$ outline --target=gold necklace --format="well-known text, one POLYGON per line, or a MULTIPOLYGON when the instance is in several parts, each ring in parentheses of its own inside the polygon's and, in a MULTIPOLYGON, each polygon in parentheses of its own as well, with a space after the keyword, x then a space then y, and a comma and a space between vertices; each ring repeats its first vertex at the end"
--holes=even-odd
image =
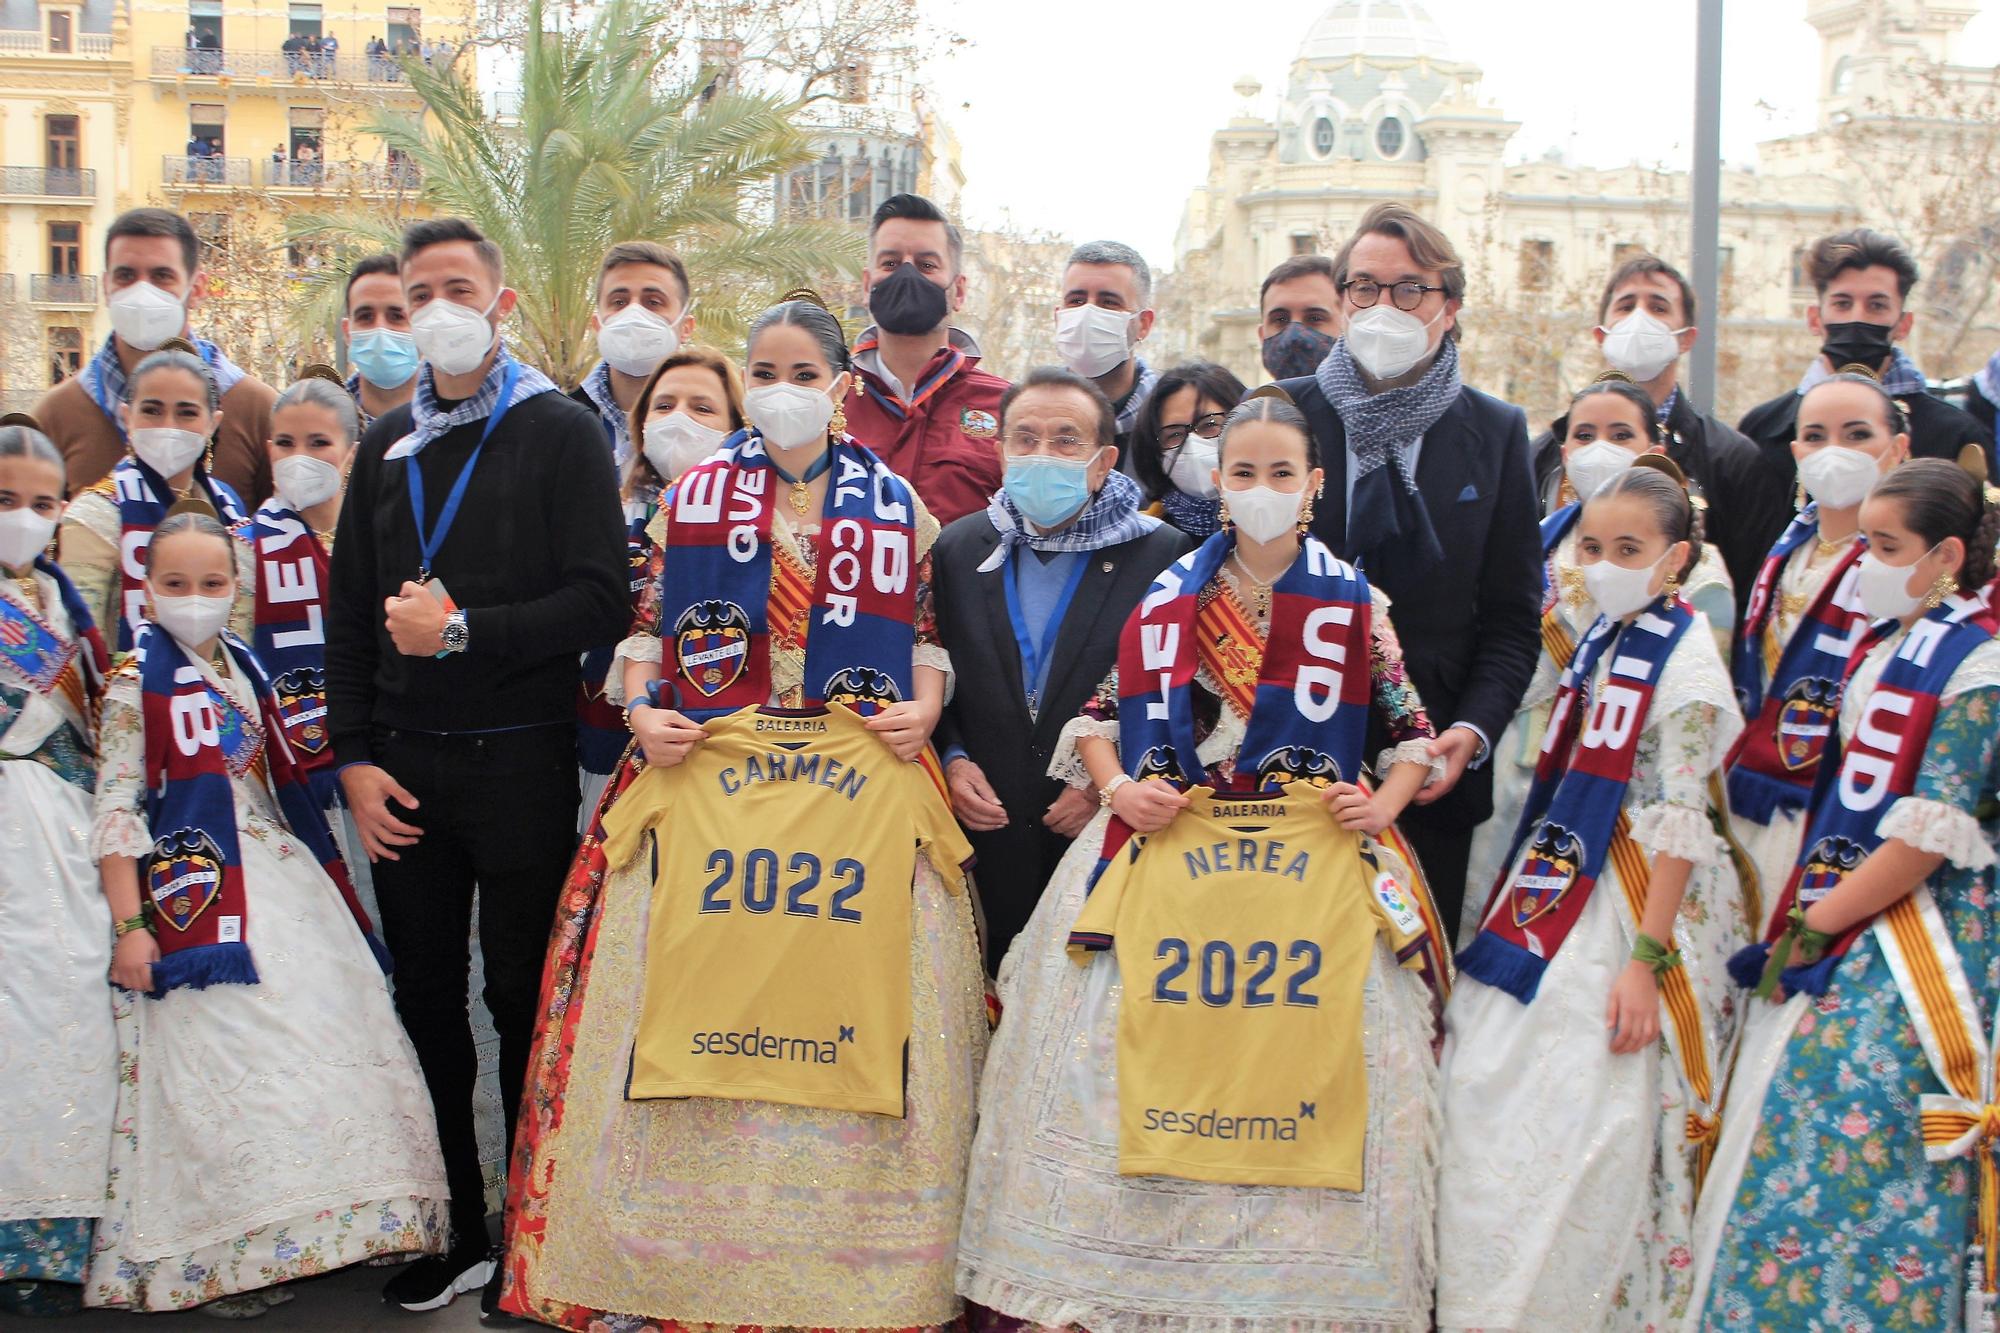
POLYGON ((1238 571, 1248 585, 1256 615, 1261 618, 1267 618, 1270 613, 1273 594, 1273 585, 1263 583, 1257 579, 1240 557, 1232 552, 1231 558, 1238 571))
POLYGON ((1853 541, 1856 534, 1852 533, 1840 538, 1828 539, 1821 535, 1816 530, 1815 535, 1816 544, 1815 551, 1815 558, 1821 560, 1827 559, 1842 550, 1853 541))
POLYGON ((39 613, 44 610, 40 587, 31 568, 27 571, 15 574, 11 576, 32 609, 39 613))

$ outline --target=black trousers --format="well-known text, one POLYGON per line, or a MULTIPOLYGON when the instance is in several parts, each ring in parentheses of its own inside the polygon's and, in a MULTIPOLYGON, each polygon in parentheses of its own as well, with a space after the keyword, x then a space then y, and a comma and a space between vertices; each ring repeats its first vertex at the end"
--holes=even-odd
POLYGON ((499 1076, 509 1155, 535 1024, 539 986, 556 904, 574 849, 579 793, 573 724, 514 731, 451 735, 378 729, 373 740, 377 762, 419 801, 419 809, 400 816, 423 831, 418 843, 372 866, 384 943, 394 957, 394 1002, 418 1056, 432 1100, 451 1196, 451 1220, 458 1243, 484 1244, 485 1198, 474 1119, 477 1058, 469 1014, 471 909, 477 885, 485 999, 499 1040, 499 1076))
MULTIPOLYGON (((1470 849, 1475 824, 1457 803, 1450 796, 1430 807, 1408 806, 1397 823, 1417 854, 1432 895, 1448 945, 1454 941, 1466 892, 1470 849)), ((1473 890, 1483 894, 1489 885, 1473 890)))

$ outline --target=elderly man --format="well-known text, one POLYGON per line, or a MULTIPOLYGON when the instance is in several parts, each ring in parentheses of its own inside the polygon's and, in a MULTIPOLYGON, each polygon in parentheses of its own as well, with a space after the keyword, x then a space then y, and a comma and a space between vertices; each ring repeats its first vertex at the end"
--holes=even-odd
POLYGON ((1138 512, 1138 485, 1116 470, 1115 417, 1111 401, 1089 380, 1061 369, 1042 368, 1010 388, 1001 401, 1000 457, 1005 461, 1005 485, 984 512, 963 517, 945 529, 932 552, 933 588, 940 638, 951 650, 959 681, 936 731, 953 803, 978 855, 977 878, 985 914, 987 963, 994 969, 1030 914, 1063 853, 1100 806, 1086 778, 1070 787, 1047 773, 1060 732, 1113 667, 1123 624, 1158 573, 1189 548, 1180 531, 1138 512))
POLYGON ((1158 376, 1137 354, 1138 345, 1148 337, 1156 316, 1151 306, 1152 276, 1144 258, 1132 246, 1103 239, 1075 247, 1065 264, 1055 316, 1057 352, 1072 373, 1091 379, 1113 404, 1125 472, 1130 473, 1129 440, 1141 409, 1158 376))

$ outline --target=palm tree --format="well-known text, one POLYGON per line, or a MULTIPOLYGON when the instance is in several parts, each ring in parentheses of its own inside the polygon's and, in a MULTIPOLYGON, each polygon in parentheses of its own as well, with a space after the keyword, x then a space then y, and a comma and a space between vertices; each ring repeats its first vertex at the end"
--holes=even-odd
MULTIPOLYGON (((407 60, 402 74, 424 103, 423 112, 382 112, 366 128, 421 172, 423 201, 432 211, 468 217, 501 247, 520 298, 511 335, 521 355, 567 387, 581 379, 596 358, 589 330, 598 260, 619 240, 649 239, 671 246, 684 259, 697 284, 697 337, 726 348, 740 347, 749 318, 791 286, 857 272, 866 247, 855 229, 827 221, 771 221, 751 214, 775 177, 813 159, 813 148, 791 121, 796 107, 774 99, 711 88, 712 70, 683 81, 664 67, 674 48, 661 11, 639 0, 608 0, 584 31, 545 32, 543 0, 529 0, 522 56, 522 101, 517 125, 493 122, 465 72, 471 53, 435 67, 407 60)), ((288 234, 344 256, 397 248, 398 221, 347 214, 295 214, 288 234)), ((304 317, 320 323, 339 312, 341 264, 332 264, 304 317)))

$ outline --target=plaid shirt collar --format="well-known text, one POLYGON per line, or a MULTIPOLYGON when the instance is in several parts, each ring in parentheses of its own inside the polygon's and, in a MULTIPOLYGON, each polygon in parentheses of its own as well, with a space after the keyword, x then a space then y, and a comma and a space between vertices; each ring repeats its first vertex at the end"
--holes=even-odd
POLYGON ((617 404, 611 380, 611 372, 608 362, 601 360, 583 381, 581 387, 597 410, 611 439, 615 462, 621 472, 632 456, 633 449, 630 433, 628 415, 617 404))
POLYGON ((1114 469, 1078 518, 1068 526, 1048 533, 1032 530, 1004 488, 993 495, 986 512, 1001 538, 991 555, 977 568, 984 573, 1000 567, 1017 546, 1039 551, 1090 551, 1130 541, 1160 526, 1160 520, 1140 511, 1141 492, 1135 480, 1114 469))
MULTIPOLYGON (((1893 348, 1889 365, 1880 378, 1881 388, 1890 395, 1897 396, 1926 392, 1927 382, 1923 372, 1904 349, 1899 346, 1893 348)), ((1824 356, 1815 356, 1802 377, 1796 391, 1801 396, 1820 383, 1830 378, 1834 372, 1827 369, 1824 356)))
MULTIPOLYGON (((125 398, 127 376, 117 353, 115 335, 108 335, 90 364, 83 372, 82 383, 88 394, 123 437, 125 432, 115 409, 125 398)), ((198 337, 193 339, 195 347, 209 367, 218 397, 227 393, 246 377, 244 372, 227 358, 214 343, 198 337)))
POLYGON ((555 385, 535 368, 517 362, 502 340, 486 377, 474 395, 447 411, 440 406, 435 390, 433 368, 426 362, 421 368, 411 404, 413 428, 410 436, 393 451, 397 457, 412 455, 455 428, 491 417, 496 408, 504 410, 497 400, 509 366, 520 364, 517 382, 506 408, 538 394, 555 390, 555 385))
POLYGON ((1116 411, 1116 425, 1118 433, 1128 435, 1134 430, 1138 416, 1159 378, 1159 374, 1150 367, 1141 357, 1135 360, 1135 376, 1132 388, 1116 411))

